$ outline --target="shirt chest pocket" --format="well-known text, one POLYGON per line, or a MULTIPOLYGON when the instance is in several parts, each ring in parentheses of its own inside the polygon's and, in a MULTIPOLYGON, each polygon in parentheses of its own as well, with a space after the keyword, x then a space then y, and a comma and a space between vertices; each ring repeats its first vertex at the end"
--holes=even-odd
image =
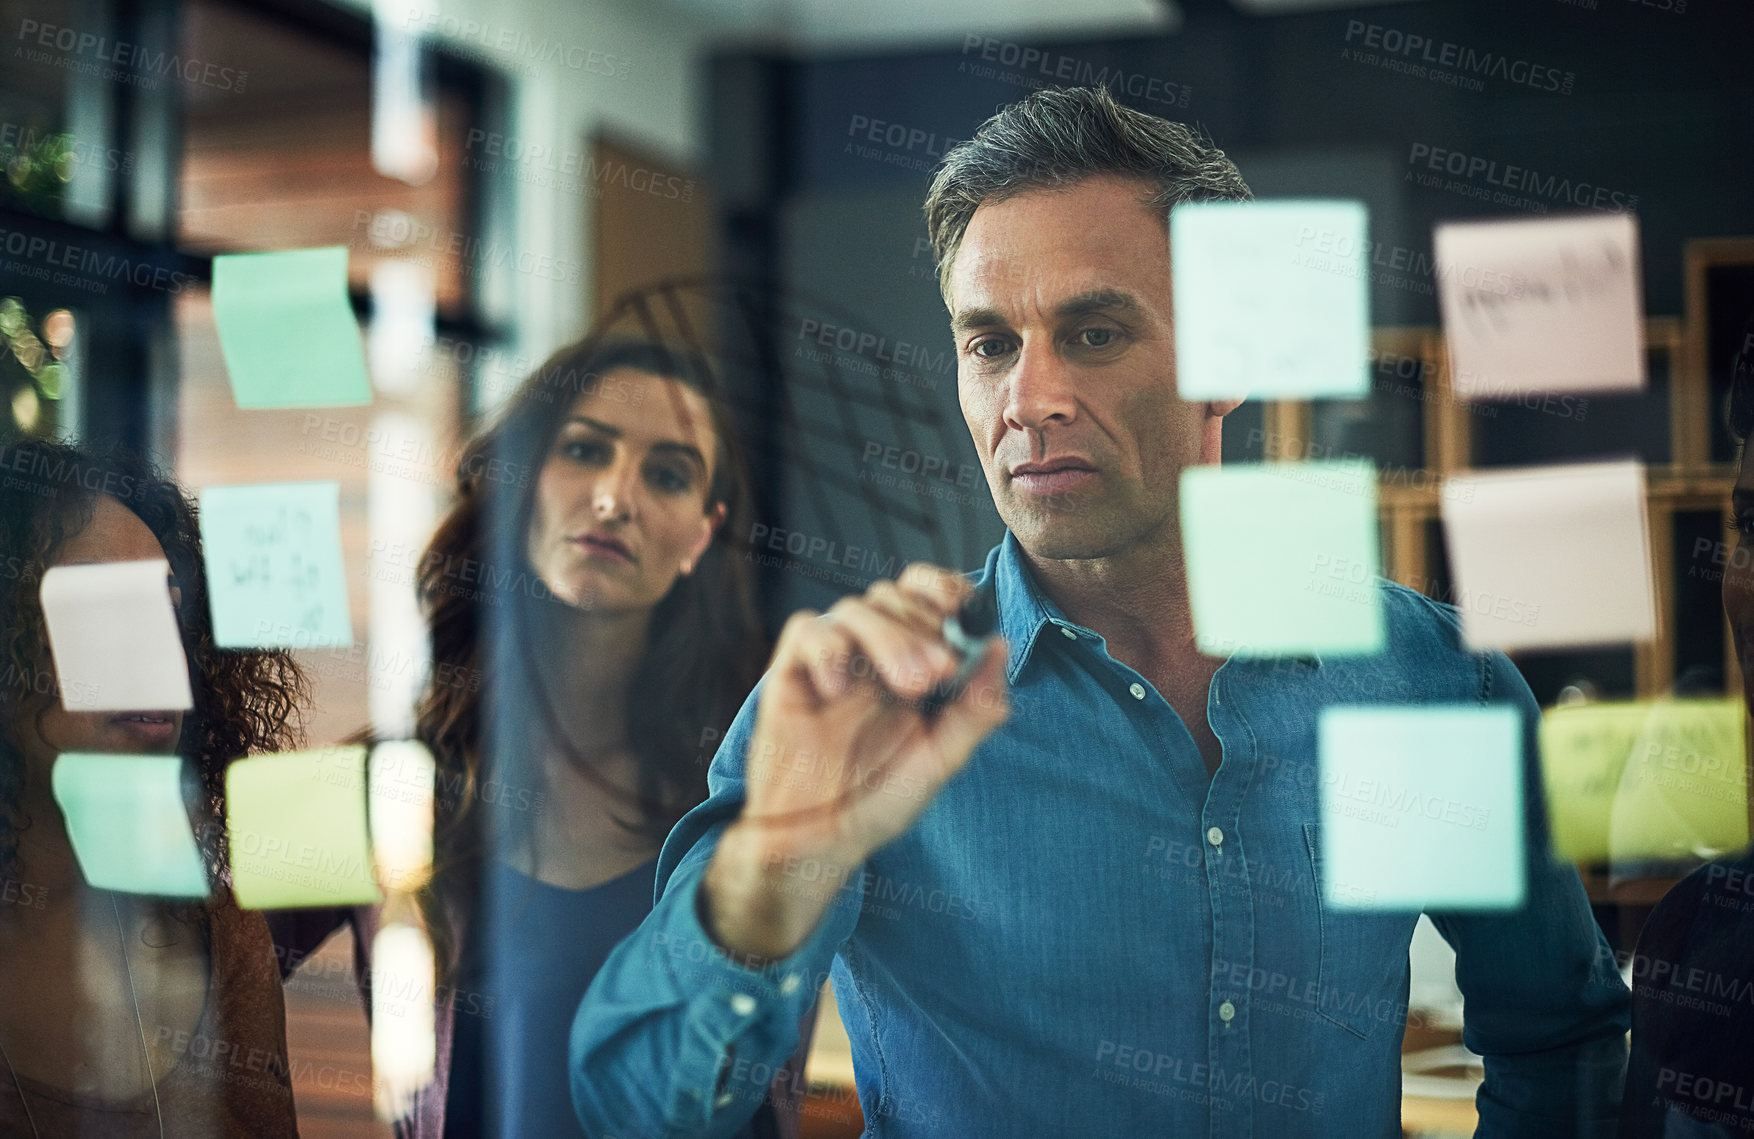
POLYGON ((1398 1033, 1405 1022, 1410 940, 1418 915, 1414 913, 1374 913, 1366 911, 1337 910, 1327 904, 1322 894, 1323 870, 1316 823, 1303 823, 1304 846, 1310 861, 1312 893, 1318 947, 1316 1010, 1322 1019, 1366 1040, 1382 1032, 1398 1033))

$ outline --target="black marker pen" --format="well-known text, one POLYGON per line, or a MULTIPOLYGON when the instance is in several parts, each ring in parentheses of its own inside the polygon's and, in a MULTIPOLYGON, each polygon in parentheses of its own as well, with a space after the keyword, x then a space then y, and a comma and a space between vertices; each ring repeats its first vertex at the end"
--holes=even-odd
POLYGON ((943 619, 942 634, 960 658, 961 664, 953 677, 937 686, 922 703, 922 710, 927 718, 933 718, 959 697, 985 656, 986 640, 997 628, 998 615, 993 581, 990 577, 987 582, 978 587, 954 614, 943 619))

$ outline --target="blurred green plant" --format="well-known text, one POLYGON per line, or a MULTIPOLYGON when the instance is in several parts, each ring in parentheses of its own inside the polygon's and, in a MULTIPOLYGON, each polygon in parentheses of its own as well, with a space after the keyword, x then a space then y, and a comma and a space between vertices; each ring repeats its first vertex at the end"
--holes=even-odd
POLYGON ((0 390, 6 393, 14 426, 30 434, 53 435, 58 427, 58 407, 69 375, 65 357, 73 339, 74 319, 70 312, 62 308, 49 313, 39 324, 32 319, 23 302, 18 297, 4 297, 0 302, 0 390))
POLYGON ((49 212, 59 203, 76 161, 73 135, 63 132, 38 134, 27 130, 12 141, 0 140, 0 167, 5 176, 0 181, 0 198, 37 212, 49 212))

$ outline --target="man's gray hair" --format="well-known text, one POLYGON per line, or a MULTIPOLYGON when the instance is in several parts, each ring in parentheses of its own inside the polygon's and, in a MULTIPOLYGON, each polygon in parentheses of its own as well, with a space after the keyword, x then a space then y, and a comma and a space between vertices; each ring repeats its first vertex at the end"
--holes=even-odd
POLYGON ((1064 187, 1090 177, 1112 175, 1136 178, 1156 188, 1147 202, 1166 217, 1170 208, 1182 202, 1245 201, 1254 197, 1233 162, 1196 130, 1118 104, 1105 87, 1040 89, 988 119, 970 139, 956 145, 945 155, 923 206, 941 291, 948 300, 948 272, 972 215, 982 204, 1001 201, 1031 190, 1064 187))

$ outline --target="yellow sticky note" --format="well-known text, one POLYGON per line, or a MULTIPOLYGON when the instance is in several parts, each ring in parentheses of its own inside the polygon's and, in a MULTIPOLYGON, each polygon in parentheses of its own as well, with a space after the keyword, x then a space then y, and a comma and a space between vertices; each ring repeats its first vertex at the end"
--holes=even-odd
POLYGON ((227 812, 234 893, 243 908, 262 909, 364 904, 379 902, 367 827, 366 750, 362 747, 342 747, 249 758, 233 763, 226 772, 227 812))
POLYGON ((1540 733, 1543 774, 1555 851, 1569 860, 1586 863, 1651 859, 1711 858, 1748 843, 1745 714, 1740 698, 1587 704, 1555 708, 1545 714, 1540 733))

